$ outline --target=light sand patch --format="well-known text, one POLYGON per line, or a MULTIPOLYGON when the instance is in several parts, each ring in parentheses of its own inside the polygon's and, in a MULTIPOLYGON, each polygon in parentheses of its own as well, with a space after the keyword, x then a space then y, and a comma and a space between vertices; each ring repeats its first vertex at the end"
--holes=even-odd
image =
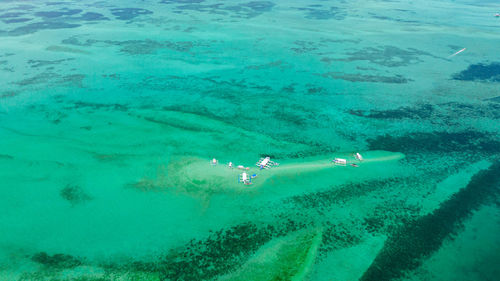
POLYGON ((321 244, 322 232, 318 230, 303 230, 280 238, 276 238, 265 245, 237 271, 224 276, 219 279, 221 281, 253 280, 257 281, 276 280, 286 280, 297 281, 304 280, 308 274, 314 262, 319 245, 321 244))
POLYGON ((481 170, 487 168, 492 164, 488 161, 484 160, 475 163, 461 170, 457 173, 449 176, 449 177, 437 184, 435 191, 431 194, 425 198, 425 199, 422 203, 422 214, 424 215, 430 213, 439 207, 441 203, 447 200, 454 194, 460 190, 460 189, 465 188, 475 174, 481 170))
POLYGON ((310 185, 312 179, 320 179, 315 185, 322 180, 322 184, 332 185, 339 185, 348 182, 357 182, 370 179, 383 177, 387 174, 398 174, 401 168, 398 160, 404 158, 404 154, 384 151, 367 151, 365 161, 359 162, 353 158, 352 162, 357 161, 359 167, 347 166, 343 167, 334 165, 329 158, 311 160, 302 162, 285 163, 267 170, 261 170, 255 165, 249 167, 249 170, 232 169, 225 165, 212 166, 208 159, 202 159, 195 157, 179 157, 164 166, 160 166, 154 178, 146 177, 128 186, 145 191, 157 191, 162 192, 167 191, 185 194, 199 198, 205 202, 209 202, 212 195, 220 193, 247 194, 274 192, 275 193, 286 192, 282 187, 296 186, 302 184, 310 185), (250 175, 258 175, 252 181, 252 185, 245 185, 238 182, 238 176, 244 172, 250 175))
POLYGON ((497 264, 500 258, 500 248, 498 232, 500 231, 500 212, 496 206, 486 205, 473 214, 471 218, 465 222, 464 230, 460 233, 452 240, 445 241, 440 249, 422 264, 407 280, 413 281, 422 280, 434 280, 438 281, 453 280, 459 281, 478 280, 497 280, 500 275, 500 269, 497 264))
POLYGON ((322 261, 318 265, 312 274, 312 280, 325 280, 346 281, 359 280, 359 279, 375 258, 382 247, 386 238, 385 236, 379 236, 373 237, 369 236, 361 243, 354 246, 340 249, 332 252, 322 261))

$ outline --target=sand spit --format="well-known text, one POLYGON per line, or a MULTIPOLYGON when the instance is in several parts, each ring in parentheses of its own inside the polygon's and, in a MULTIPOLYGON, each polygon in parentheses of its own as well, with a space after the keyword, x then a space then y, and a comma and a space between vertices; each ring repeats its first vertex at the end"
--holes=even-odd
MULTIPOLYGON (((232 169, 225 165, 220 164, 215 166, 211 166, 209 160, 196 157, 180 157, 165 166, 159 167, 156 178, 144 178, 129 186, 145 191, 172 191, 205 198, 215 193, 234 192, 251 192, 257 189, 261 190, 273 185, 287 184, 287 181, 299 181, 310 174, 331 178, 339 184, 349 181, 357 181, 379 176, 380 172, 404 158, 403 154, 395 152, 379 151, 368 151, 363 153, 365 159, 361 162, 351 157, 348 162, 357 163, 360 167, 337 166, 331 162, 332 158, 316 159, 290 163, 283 163, 279 166, 266 170, 260 170, 256 165, 248 165, 249 170, 232 169), (258 177, 252 180, 252 185, 244 185, 238 182, 238 175, 244 172, 258 177)), ((350 154, 338 154, 343 157, 350 154)))

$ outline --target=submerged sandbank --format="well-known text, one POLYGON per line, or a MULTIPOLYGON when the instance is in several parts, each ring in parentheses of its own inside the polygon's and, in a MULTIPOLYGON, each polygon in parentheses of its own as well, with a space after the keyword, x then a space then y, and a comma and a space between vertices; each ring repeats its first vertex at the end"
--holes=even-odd
POLYGON ((340 184, 350 181, 361 181, 366 179, 384 176, 384 173, 397 173, 399 166, 398 160, 404 159, 404 154, 396 152, 380 151, 368 151, 362 152, 364 159, 360 161, 355 159, 351 153, 339 153, 333 157, 326 158, 306 159, 302 161, 283 162, 278 166, 267 169, 261 169, 254 164, 245 169, 230 168, 221 162, 217 165, 211 165, 209 160, 196 157, 179 157, 164 166, 159 167, 155 178, 144 178, 133 184, 133 187, 146 191, 171 191, 184 193, 195 196, 205 197, 211 194, 229 192, 250 192, 256 190, 264 190, 268 187, 283 184, 290 184, 290 181, 298 181, 311 175, 330 179, 333 184, 340 184), (246 172, 248 176, 255 175, 251 185, 245 185, 238 181, 238 176, 246 172), (347 159, 347 165, 342 167, 331 162, 336 157, 341 157, 347 159), (356 163, 357 167, 349 165, 356 163))

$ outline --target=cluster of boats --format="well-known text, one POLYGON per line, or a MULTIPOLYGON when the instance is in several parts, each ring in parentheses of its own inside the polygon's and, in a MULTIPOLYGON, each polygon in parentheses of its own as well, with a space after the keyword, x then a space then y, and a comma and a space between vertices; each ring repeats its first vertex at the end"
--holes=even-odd
MULTIPOLYGON (((247 185, 252 185, 252 179, 256 178, 257 174, 248 175, 247 171, 251 169, 242 165, 236 165, 236 169, 244 170, 245 171, 238 175, 238 182, 247 185)), ((278 167, 279 163, 270 160, 270 156, 261 158, 257 161, 256 166, 258 166, 260 170, 265 169, 269 169, 273 167, 278 167)), ((342 166, 347 166, 349 160, 341 158, 336 158, 332 161, 335 165, 342 166)), ((359 162, 363 161, 363 156, 359 153, 355 153, 354 158, 359 162)), ((219 165, 219 161, 214 157, 209 163, 213 166, 219 165)), ((229 161, 228 166, 231 169, 235 168, 233 163, 229 161)), ((349 163, 349 165, 354 167, 358 167, 359 165, 355 163, 349 163)))
MULTIPOLYGON (((335 158, 335 159, 331 161, 336 165, 342 166, 346 166, 347 164, 347 159, 339 158, 335 158)), ((355 153, 354 156, 359 162, 363 161, 363 158, 361 154, 359 153, 355 153)), ((359 167, 359 165, 355 163, 350 163, 350 166, 357 167, 359 167)))
MULTIPOLYGON (((265 158, 260 158, 258 162, 255 164, 261 169, 259 170, 265 169, 269 169, 273 167, 279 166, 279 163, 272 161, 271 161, 270 157, 263 157, 265 158)), ((258 176, 255 174, 250 175, 246 172, 242 172, 238 177, 238 183, 242 183, 246 185, 248 185, 252 184, 252 179, 258 176)), ((237 164, 236 169, 244 170, 248 171, 250 168, 242 165, 238 165, 237 164)), ((211 165, 214 166, 218 165, 219 163, 217 159, 213 158, 210 162, 211 165)), ((228 167, 232 169, 234 168, 234 164, 232 162, 228 162, 228 167)))

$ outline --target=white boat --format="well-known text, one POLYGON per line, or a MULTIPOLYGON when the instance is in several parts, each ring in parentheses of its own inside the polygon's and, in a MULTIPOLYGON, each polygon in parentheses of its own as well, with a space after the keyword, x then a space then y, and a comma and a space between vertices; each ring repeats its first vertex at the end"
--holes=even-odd
POLYGON ((255 165, 260 167, 260 169, 268 169, 274 166, 279 166, 279 163, 274 162, 270 160, 270 157, 264 157, 266 158, 261 158, 255 165))
POLYGON ((239 175, 238 180, 239 183, 244 183, 242 184, 248 185, 252 184, 251 179, 246 172, 243 172, 243 173, 239 175))
POLYGON ((336 158, 333 160, 331 161, 335 163, 335 165, 343 166, 346 166, 347 164, 347 160, 345 159, 340 158, 336 158))
POLYGON ((355 156, 355 158, 359 161, 363 161, 363 158, 361 154, 360 153, 356 153, 355 156))
POLYGON ((244 165, 239 165, 238 164, 237 169, 245 170, 249 170, 249 168, 247 167, 242 166, 244 165))

